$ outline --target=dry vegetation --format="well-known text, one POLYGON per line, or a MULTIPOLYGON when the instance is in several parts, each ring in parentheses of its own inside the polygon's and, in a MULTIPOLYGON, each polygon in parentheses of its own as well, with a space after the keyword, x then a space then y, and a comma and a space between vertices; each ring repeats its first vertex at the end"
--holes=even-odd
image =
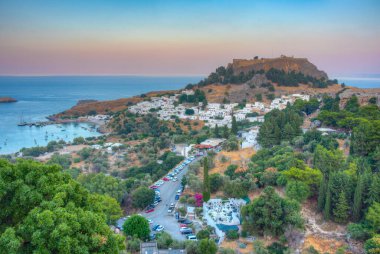
POLYGON ((222 151, 217 154, 214 160, 215 166, 214 168, 210 169, 210 174, 215 173, 224 173, 224 172, 228 166, 228 165, 233 164, 238 165, 238 167, 237 171, 245 171, 249 162, 251 158, 254 154, 256 152, 250 148, 245 148, 237 151, 230 151, 232 152, 222 151), (225 159, 222 158, 224 157, 225 159))

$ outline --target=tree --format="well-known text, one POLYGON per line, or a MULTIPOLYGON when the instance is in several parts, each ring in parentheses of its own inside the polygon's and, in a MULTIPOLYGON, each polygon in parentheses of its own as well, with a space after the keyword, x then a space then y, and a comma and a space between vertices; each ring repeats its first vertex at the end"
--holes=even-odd
POLYGON ((268 148, 281 144, 282 141, 290 141, 292 138, 302 134, 301 126, 303 122, 303 118, 296 111, 290 107, 288 107, 284 110, 275 109, 265 115, 265 120, 260 129, 257 140, 261 146, 268 148))
POLYGON ((214 130, 214 135, 216 138, 220 138, 220 133, 218 125, 216 123, 214 130))
POLYGON ((199 244, 200 253, 205 254, 216 254, 218 248, 214 240, 210 239, 202 239, 199 244))
POLYGON ((235 135, 237 135, 238 129, 237 123, 236 121, 236 117, 234 116, 232 116, 232 123, 231 132, 235 135))
POLYGON ((359 176, 355 190, 354 196, 353 211, 353 219, 354 221, 358 221, 361 217, 363 201, 364 182, 364 180, 362 176, 359 176))
POLYGON ((335 219, 337 222, 342 223, 346 222, 346 221, 348 217, 349 207, 347 199, 345 194, 344 191, 341 191, 339 195, 339 199, 335 209, 333 211, 335 219))
POLYGON ((132 203, 133 207, 143 209, 149 205, 153 203, 155 195, 155 194, 154 190, 144 186, 141 186, 132 192, 131 196, 132 198, 132 203))
POLYGON ((286 188, 286 194, 289 198, 297 200, 298 202, 302 202, 306 200, 309 197, 310 193, 310 189, 308 185, 306 183, 298 181, 291 181, 287 183, 286 188))
POLYGON ((380 234, 376 235, 370 239, 366 241, 364 245, 364 250, 365 248, 366 253, 371 254, 375 254, 379 253, 380 247, 380 234))
POLYGON ((94 207, 94 211, 96 208, 96 211, 101 212, 105 214, 107 219, 107 224, 111 225, 115 223, 120 217, 122 217, 123 213, 117 200, 107 195, 94 194, 90 196, 90 203, 99 204, 98 206, 94 207))
POLYGON ((345 108, 346 110, 354 113, 359 111, 360 105, 358 101, 358 100, 357 96, 353 95, 354 96, 351 96, 349 100, 347 102, 345 106, 345 108))
POLYGON ((229 131, 228 127, 226 126, 228 125, 224 125, 223 130, 223 138, 228 139, 230 134, 229 131))
POLYGON ((331 193, 332 185, 332 181, 331 179, 328 181, 326 194, 324 206, 323 213, 325 219, 328 220, 330 219, 331 211, 331 199, 332 194, 331 193))
POLYGON ((228 176, 232 179, 234 179, 236 175, 235 176, 235 172, 238 167, 238 166, 234 164, 230 164, 227 168, 225 172, 223 173, 228 176))
POLYGON ((102 205, 82 186, 67 174, 62 172, 61 166, 53 165, 45 165, 37 162, 21 160, 14 164, 0 159, 0 220, 2 224, 0 228, 0 248, 7 248, 6 253, 84 253, 117 253, 124 248, 123 243, 123 237, 114 234, 106 223, 106 215, 99 209, 102 205))
POLYGON ((360 224, 356 223, 350 223, 349 225, 348 223, 347 230, 348 232, 350 237, 356 240, 363 241, 368 239, 371 235, 371 230, 365 225, 361 223, 360 224))
POLYGON ((367 213, 366 215, 366 219, 370 224, 372 228, 373 228, 375 232, 380 233, 380 203, 376 202, 374 202, 369 208, 367 213))
POLYGON ((83 186, 91 192, 101 194, 106 194, 114 198, 120 203, 125 194, 126 189, 125 188, 123 182, 119 179, 112 176, 107 176, 102 173, 96 174, 95 172, 90 174, 81 174, 77 179, 83 186))
POLYGON ((301 228, 303 224, 303 221, 300 214, 300 207, 298 202, 281 198, 275 191, 273 187, 266 187, 260 197, 255 199, 252 203, 247 205, 242 208, 243 225, 243 229, 252 233, 257 233, 261 235, 272 235, 276 236, 282 234, 287 226, 291 225, 295 227, 301 228))
POLYGON ((310 167, 306 167, 303 169, 298 168, 294 167, 291 167, 290 169, 282 171, 281 174, 285 177, 287 181, 297 181, 302 182, 308 185, 310 190, 312 193, 316 193, 319 185, 322 179, 322 174, 320 170, 311 168, 310 167))
POLYGON ((167 249, 171 246, 174 241, 170 234, 169 234, 166 232, 162 232, 157 235, 157 244, 159 249, 167 249))
POLYGON ((213 193, 219 190, 223 185, 223 178, 220 174, 216 173, 212 174, 211 174, 209 178, 210 184, 210 192, 213 193))
POLYGON ((196 235, 196 236, 198 240, 207 239, 210 237, 210 233, 209 230, 203 229, 205 230, 200 230, 196 235))
POLYGON ((377 104, 377 97, 371 97, 368 102, 368 103, 373 104, 377 104))
POLYGON ((71 156, 67 154, 63 155, 57 154, 59 153, 54 153, 48 162, 48 164, 55 164, 59 165, 64 169, 68 169, 70 166, 72 162, 71 160, 71 156))
POLYGON ((124 223, 122 227, 124 232, 127 236, 136 237, 143 241, 149 239, 150 230, 149 225, 147 219, 140 215, 133 215, 127 219, 124 223))
POLYGON ((3 234, 0 235, 0 253, 6 253, 13 254, 17 254, 19 249, 21 245, 21 241, 22 239, 16 235, 15 229, 11 227, 10 227, 6 229, 3 234))
POLYGON ((203 199, 206 203, 210 198, 210 183, 208 170, 209 164, 208 166, 208 161, 207 157, 205 157, 203 163, 203 170, 204 168, 203 174, 204 172, 203 181, 203 199))
POLYGON ((186 109, 185 110, 185 114, 188 115, 194 115, 195 111, 194 113, 194 109, 189 108, 191 109, 188 108, 186 109))
POLYGON ((226 233, 226 235, 227 239, 231 240, 235 240, 239 238, 239 234, 237 230, 228 230, 226 233))
POLYGON ((256 240, 253 245, 254 246, 254 250, 256 254, 269 254, 269 252, 265 247, 264 243, 262 241, 256 240))

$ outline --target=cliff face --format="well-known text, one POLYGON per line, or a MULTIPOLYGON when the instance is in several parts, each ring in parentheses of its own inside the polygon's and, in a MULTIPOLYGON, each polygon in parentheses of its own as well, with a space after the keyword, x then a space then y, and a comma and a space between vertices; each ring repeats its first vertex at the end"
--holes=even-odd
POLYGON ((267 71, 272 68, 283 70, 286 72, 294 71, 303 73, 304 75, 308 75, 319 79, 323 78, 328 79, 327 74, 323 71, 319 70, 315 65, 310 62, 305 58, 298 58, 282 56, 278 58, 273 58, 251 59, 233 59, 233 62, 229 66, 233 67, 234 74, 238 74, 242 72, 246 73, 252 70, 256 71, 263 70, 267 71))

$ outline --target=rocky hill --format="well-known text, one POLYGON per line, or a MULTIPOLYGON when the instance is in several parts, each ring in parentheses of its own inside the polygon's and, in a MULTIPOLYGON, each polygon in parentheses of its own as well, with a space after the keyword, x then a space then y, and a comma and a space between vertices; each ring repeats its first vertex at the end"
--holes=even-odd
POLYGON ((260 58, 255 57, 254 59, 233 59, 233 62, 228 65, 232 67, 235 75, 237 75, 242 72, 247 73, 253 70, 256 72, 262 70, 267 71, 272 68, 285 71, 286 72, 292 72, 290 71, 300 72, 306 75, 319 79, 323 78, 327 81, 328 76, 325 72, 320 70, 306 58, 298 58, 283 56, 276 58, 260 58))

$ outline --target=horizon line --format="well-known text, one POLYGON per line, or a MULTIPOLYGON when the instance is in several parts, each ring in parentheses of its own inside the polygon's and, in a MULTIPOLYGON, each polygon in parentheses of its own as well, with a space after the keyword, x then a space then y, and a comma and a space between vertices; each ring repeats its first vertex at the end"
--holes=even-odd
POLYGON ((205 77, 209 75, 207 74, 0 74, 0 77, 87 77, 91 76, 96 77, 118 76, 123 77, 121 76, 140 77, 205 77))

